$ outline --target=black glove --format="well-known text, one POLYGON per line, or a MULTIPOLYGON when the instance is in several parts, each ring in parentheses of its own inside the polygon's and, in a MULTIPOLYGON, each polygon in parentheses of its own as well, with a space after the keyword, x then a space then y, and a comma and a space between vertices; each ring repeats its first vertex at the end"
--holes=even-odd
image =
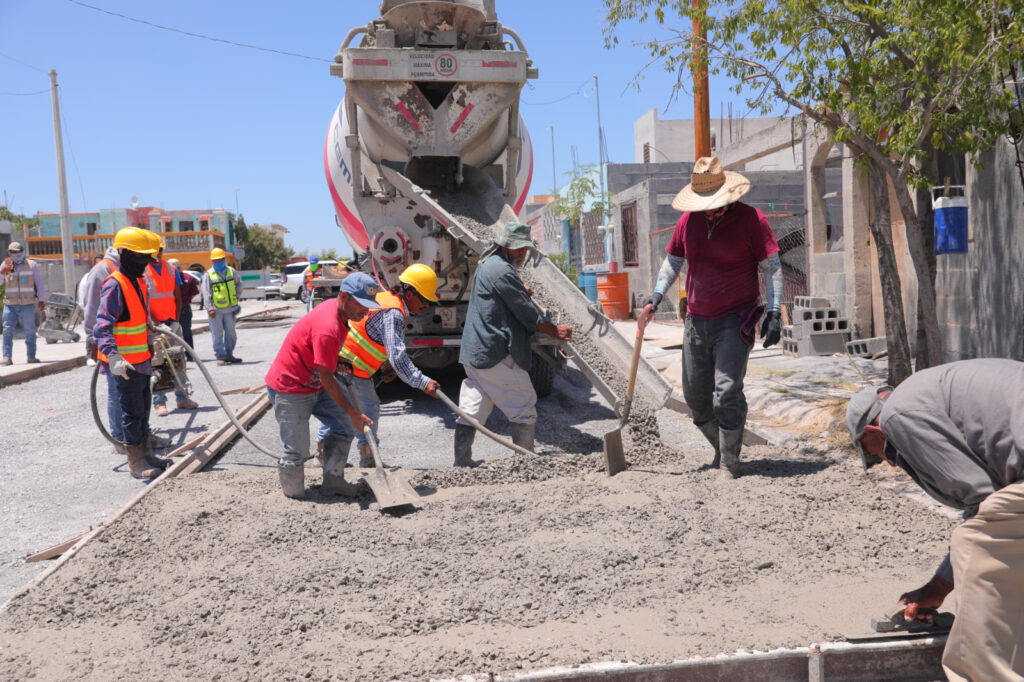
POLYGON ((647 304, 652 306, 652 312, 656 312, 659 306, 663 299, 663 294, 654 291, 651 295, 646 298, 643 302, 642 307, 646 308, 647 304))
POLYGON ((761 338, 765 339, 763 344, 763 348, 767 348, 778 343, 781 336, 781 311, 768 311, 761 324, 761 338))

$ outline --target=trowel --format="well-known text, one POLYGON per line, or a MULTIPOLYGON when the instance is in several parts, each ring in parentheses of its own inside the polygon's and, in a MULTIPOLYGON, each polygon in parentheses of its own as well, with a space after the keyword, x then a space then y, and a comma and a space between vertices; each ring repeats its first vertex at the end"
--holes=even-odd
POLYGON ((609 476, 613 476, 626 468, 626 463, 622 443, 622 429, 628 422, 634 393, 637 370, 642 346, 644 331, 649 320, 653 313, 653 307, 649 304, 641 312, 637 319, 637 327, 631 364, 628 378, 626 394, 619 407, 620 425, 614 430, 604 434, 604 451, 606 463, 606 469, 609 476))

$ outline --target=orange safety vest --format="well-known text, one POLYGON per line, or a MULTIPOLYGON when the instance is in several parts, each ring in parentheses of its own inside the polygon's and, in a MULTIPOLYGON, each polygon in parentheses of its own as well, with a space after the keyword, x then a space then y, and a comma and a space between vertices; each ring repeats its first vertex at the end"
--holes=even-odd
MULTIPOLYGON (((127 276, 119 270, 115 270, 107 279, 114 278, 120 285, 129 313, 129 319, 122 322, 116 322, 113 328, 113 334, 118 352, 127 362, 135 364, 147 361, 152 357, 148 347, 147 322, 147 294, 143 279, 139 278, 142 295, 141 301, 127 276)), ((98 358, 105 362, 109 361, 102 352, 97 351, 98 358)))
POLYGON ((314 278, 319 276, 319 268, 315 274, 312 270, 308 270, 305 275, 305 286, 307 293, 311 293, 313 288, 312 281, 314 278))
POLYGON ((372 316, 389 309, 400 309, 404 319, 409 315, 400 296, 390 292, 382 292, 376 295, 375 300, 381 305, 381 309, 371 311, 358 322, 349 322, 350 331, 339 354, 341 360, 352 364, 354 376, 365 378, 371 377, 387 359, 386 348, 371 339, 366 330, 366 324, 372 316))
POLYGON ((149 309, 155 321, 160 322, 177 319, 177 307, 175 301, 175 274, 173 266, 165 261, 161 261, 162 267, 159 275, 153 265, 146 266, 145 277, 149 299, 149 309))

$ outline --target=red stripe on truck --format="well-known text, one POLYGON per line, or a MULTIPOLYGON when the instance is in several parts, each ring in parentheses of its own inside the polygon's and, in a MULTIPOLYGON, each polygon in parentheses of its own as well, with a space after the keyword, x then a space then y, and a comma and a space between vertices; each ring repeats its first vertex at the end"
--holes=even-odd
POLYGON ((452 127, 451 126, 450 132, 454 134, 461 126, 467 117, 470 112, 473 108, 473 104, 469 103, 464 109, 452 127))
POLYGON ((418 123, 411 113, 401 101, 396 103, 397 107, 405 117, 413 126, 416 131, 419 131, 419 127, 418 123))
POLYGON ((517 62, 513 61, 483 61, 481 66, 488 68, 513 68, 517 66, 517 62))
POLYGON ((389 59, 353 59, 353 65, 362 66, 389 66, 389 59))

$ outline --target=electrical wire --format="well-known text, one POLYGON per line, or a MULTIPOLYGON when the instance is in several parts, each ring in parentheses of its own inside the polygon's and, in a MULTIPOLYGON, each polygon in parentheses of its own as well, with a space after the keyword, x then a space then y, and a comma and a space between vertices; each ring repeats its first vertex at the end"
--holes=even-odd
POLYGON ((62 96, 62 91, 58 86, 58 97, 60 104, 60 111, 63 127, 63 137, 66 139, 78 182, 82 199, 83 211, 87 206, 86 198, 84 192, 84 187, 68 130, 68 126, 64 115, 65 107, 62 96))
POLYGON ((591 81, 589 77, 579 85, 576 90, 565 95, 557 99, 545 102, 529 102, 525 100, 521 100, 521 104, 532 106, 547 106, 561 102, 575 96, 586 95, 582 92, 591 81))
POLYGON ((48 73, 45 70, 23 61, 2 52, 0 52, 0 56, 15 62, 33 70, 37 71, 44 74, 48 73))
POLYGON ((67 0, 73 4, 112 16, 159 29, 209 41, 250 49, 326 63, 332 63, 332 60, 324 58, 311 56, 232 41, 162 25, 156 23, 122 14, 88 4, 79 0, 67 0))
POLYGON ((32 92, 24 92, 20 93, 16 92, 0 92, 0 95, 5 96, 29 96, 43 94, 47 93, 50 90, 48 89, 32 92))

